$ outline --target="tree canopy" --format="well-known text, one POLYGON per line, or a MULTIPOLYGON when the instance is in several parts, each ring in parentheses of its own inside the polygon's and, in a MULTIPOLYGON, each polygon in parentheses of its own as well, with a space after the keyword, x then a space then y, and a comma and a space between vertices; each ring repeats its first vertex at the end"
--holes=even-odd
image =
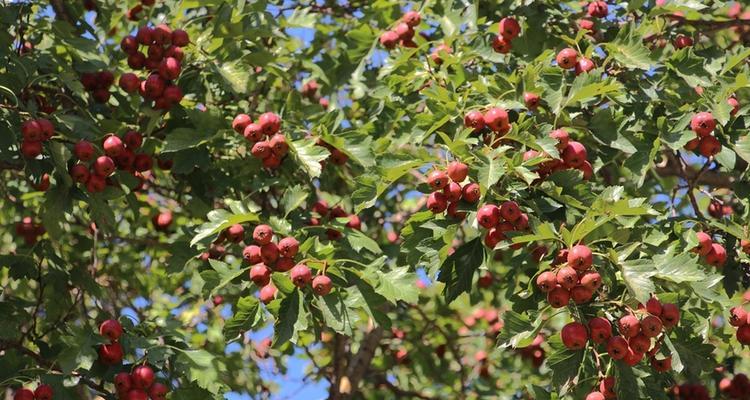
POLYGON ((0 225, 0 386, 14 399, 223 399, 229 392, 270 399, 280 386, 261 371, 263 364, 284 375, 291 357, 308 360, 303 382, 325 382, 329 398, 512 399, 747 399, 750 391, 748 291, 750 280, 749 184, 750 12, 740 2, 677 0, 644 1, 294 0, 32 0, 1 3, 0 10, 0 225))

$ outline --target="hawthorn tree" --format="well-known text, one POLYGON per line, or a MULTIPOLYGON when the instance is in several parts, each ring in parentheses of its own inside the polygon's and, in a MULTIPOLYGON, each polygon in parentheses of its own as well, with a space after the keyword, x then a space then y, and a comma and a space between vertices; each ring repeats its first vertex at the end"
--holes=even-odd
POLYGON ((257 367, 269 363, 282 375, 291 356, 309 360, 305 381, 326 381, 330 398, 741 399, 750 397, 746 344, 750 344, 749 295, 748 168, 750 141, 746 133, 750 78, 750 13, 739 2, 678 0, 616 2, 594 1, 402 1, 42 0, 3 2, 0 14, 0 157, 3 235, 0 244, 0 387, 13 399, 221 399, 229 391, 266 399, 278 388, 257 367), (273 336, 252 340, 250 334, 270 327, 273 336))

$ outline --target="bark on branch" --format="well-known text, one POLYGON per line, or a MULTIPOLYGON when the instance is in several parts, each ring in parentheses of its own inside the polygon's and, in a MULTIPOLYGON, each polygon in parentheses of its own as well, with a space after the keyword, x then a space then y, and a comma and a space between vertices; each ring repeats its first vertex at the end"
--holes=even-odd
POLYGON ((670 151, 663 151, 663 160, 659 163, 655 165, 655 171, 659 176, 666 177, 679 177, 693 183, 693 185, 707 185, 714 188, 731 188, 735 181, 735 177, 717 170, 702 170, 689 166, 683 166, 678 158, 670 151))

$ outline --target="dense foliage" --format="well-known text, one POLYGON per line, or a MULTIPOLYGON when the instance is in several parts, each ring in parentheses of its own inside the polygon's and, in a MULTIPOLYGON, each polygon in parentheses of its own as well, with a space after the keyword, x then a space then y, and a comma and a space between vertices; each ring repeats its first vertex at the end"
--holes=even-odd
POLYGON ((742 294, 750 284, 749 180, 750 12, 737 2, 687 0, 604 2, 428 0, 416 3, 399 1, 181 0, 4 1, 0 8, 0 226, 0 317, 0 386, 17 399, 208 399, 236 392, 263 399, 278 389, 258 367, 270 361, 282 375, 291 356, 309 360, 307 380, 328 382, 329 398, 409 398, 660 399, 749 398, 750 322, 742 294), (264 340, 249 334, 270 327, 273 334, 264 340))

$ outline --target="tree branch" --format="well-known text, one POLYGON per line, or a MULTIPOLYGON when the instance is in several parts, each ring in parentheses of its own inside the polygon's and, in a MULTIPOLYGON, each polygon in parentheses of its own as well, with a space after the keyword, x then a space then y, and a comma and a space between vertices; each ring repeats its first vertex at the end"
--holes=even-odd
POLYGON ((683 165, 681 161, 670 151, 664 151, 662 154, 664 158, 661 162, 655 165, 654 170, 659 176, 666 177, 679 177, 684 179, 689 182, 693 182, 693 185, 707 185, 716 188, 730 188, 734 185, 735 179, 733 176, 715 170, 703 169, 698 170, 688 165, 683 165))
POLYGON ((377 348, 383 335, 383 328, 378 326, 373 328, 365 334, 358 351, 348 366, 345 374, 341 379, 339 390, 341 394, 347 397, 357 392, 359 383, 367 371, 377 348))

